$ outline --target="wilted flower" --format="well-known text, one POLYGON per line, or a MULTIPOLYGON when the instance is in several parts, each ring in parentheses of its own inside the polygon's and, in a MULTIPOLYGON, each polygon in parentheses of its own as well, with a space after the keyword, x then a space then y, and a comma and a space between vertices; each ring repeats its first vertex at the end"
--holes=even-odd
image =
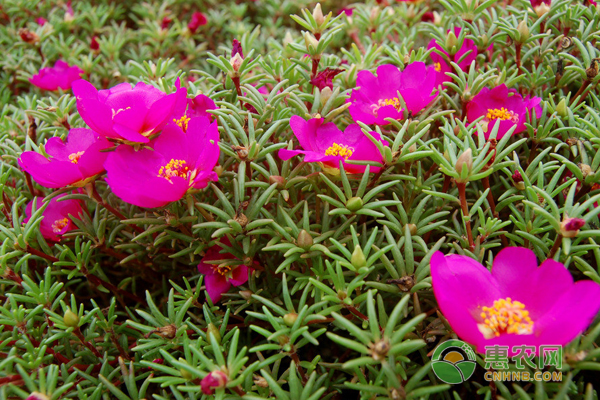
POLYGON ((95 51, 99 50, 100 46, 100 45, 97 39, 97 36, 93 36, 91 39, 90 44, 90 49, 94 51, 95 51))
MULTIPOLYGON (((442 47, 434 38, 429 43, 427 48, 429 49, 433 48, 442 53, 445 54, 449 61, 456 63, 461 69, 466 71, 477 56, 477 47, 472 39, 464 39, 462 45, 454 55, 451 55, 446 51, 442 47)), ((436 86, 452 80, 453 79, 446 75, 446 72, 455 72, 455 71, 442 55, 441 55, 433 51, 430 54, 436 73, 436 86)), ((455 28, 454 31, 455 37, 459 36, 462 28, 455 28)))
MULTIPOLYGON (((52 198, 42 214, 43 218, 40 224, 40 232, 44 238, 57 242, 60 241, 60 236, 69 231, 77 229, 77 227, 68 216, 70 215, 79 220, 79 215, 83 213, 80 201, 76 200, 69 200, 57 201, 67 195, 65 194, 52 198)), ((33 200, 26 206, 26 218, 23 222, 27 223, 30 219, 35 210, 33 210, 33 200)), ((42 207, 43 203, 43 197, 36 197, 36 210, 42 207)))
POLYGON ((340 73, 344 71, 342 69, 338 69, 326 68, 326 69, 318 73, 315 77, 311 79, 311 84, 322 90, 326 87, 333 90, 333 79, 340 73))
POLYGON ((81 80, 73 82, 73 92, 77 99, 77 108, 83 120, 95 131, 108 138, 124 140, 135 143, 149 143, 149 137, 161 131, 166 124, 172 121, 175 115, 182 115, 186 105, 186 98, 187 90, 180 87, 179 80, 175 83, 177 90, 173 93, 167 94, 151 85, 141 82, 137 83, 133 89, 129 83, 122 83, 109 89, 99 91, 89 82, 85 80, 81 80))
POLYGON ((131 146, 119 146, 115 152, 110 153, 105 163, 107 174, 106 180, 115 195, 128 203, 147 208, 161 207, 171 202, 181 199, 190 188, 202 189, 211 181, 218 180, 217 174, 213 171, 219 156, 219 135, 216 122, 211 123, 206 117, 197 117, 189 119, 186 117, 176 123, 167 125, 160 136, 151 144, 153 148, 136 151, 131 146))
MULTIPOLYGON (((198 271, 205 275, 204 282, 209 296, 213 304, 221 300, 222 294, 227 292, 232 285, 237 287, 247 282, 252 269, 244 265, 226 265, 227 260, 234 260, 237 258, 229 253, 221 253, 222 247, 215 245, 208 249, 205 255, 198 266, 198 271), (210 263, 219 261, 221 263, 210 263)), ((220 240, 225 246, 231 246, 230 241, 226 238, 220 240)))
POLYGON ((539 267, 534 252, 526 248, 510 247, 500 251, 494 260, 491 274, 483 265, 468 257, 459 255, 444 255, 438 251, 431 257, 431 271, 433 290, 440 308, 452 328, 461 339, 476 346, 478 352, 485 353, 485 347, 494 345, 509 346, 509 353, 514 354, 511 347, 525 345, 533 346, 546 345, 565 345, 586 329, 600 309, 600 285, 590 280, 573 283, 573 278, 564 265, 551 259, 546 260, 539 267))
POLYGON ((187 26, 189 31, 193 34, 197 31, 199 27, 207 24, 207 20, 203 13, 195 11, 192 15, 190 21, 187 26))
POLYGON ((107 157, 108 153, 100 151, 110 147, 112 144, 93 131, 85 128, 76 128, 69 131, 66 143, 57 137, 50 138, 44 146, 45 152, 52 158, 47 158, 42 154, 32 151, 23 152, 18 161, 21 168, 30 174, 37 183, 47 188, 59 188, 71 185, 82 186, 91 178, 104 171, 103 164, 107 157))
POLYGON ((31 44, 37 43, 38 42, 40 38, 39 37, 36 33, 24 28, 20 28, 18 32, 19 35, 24 42, 31 44))
POLYGON ((521 133, 526 129, 525 125, 527 113, 532 114, 533 109, 537 118, 541 117, 542 109, 540 105, 541 99, 537 97, 522 99, 524 98, 513 89, 509 89, 503 84, 492 89, 484 88, 467 105, 467 118, 470 123, 483 115, 484 119, 481 122, 486 139, 489 138, 489 134, 497 123, 500 125, 496 139, 501 139, 511 127, 517 126, 513 134, 521 133))
MULTIPOLYGON (((291 116, 290 125, 303 150, 294 150, 280 149, 278 154, 284 161, 296 155, 305 154, 304 162, 318 162, 331 172, 336 173, 342 160, 345 171, 351 173, 361 173, 365 171, 366 166, 349 164, 346 161, 370 161, 383 163, 383 159, 376 145, 365 135, 357 124, 349 125, 343 133, 333 122, 325 123, 322 118, 314 118, 307 121, 298 116, 291 116)), ((374 138, 381 141, 380 135, 375 132, 369 132, 374 138)), ((380 167, 371 167, 371 172, 378 171, 380 167)))
POLYGON ((569 217, 563 219, 560 230, 563 237, 571 238, 576 237, 580 229, 585 225, 586 221, 580 218, 567 218, 569 217))
POLYGON ((168 29, 172 21, 172 19, 167 16, 164 16, 161 22, 161 29, 164 30, 168 29))
POLYGON ((214 393, 214 389, 224 388, 228 382, 228 378, 226 374, 221 371, 213 371, 203 378, 200 383, 202 392, 207 395, 211 395, 214 393))
POLYGON ((77 66, 70 66, 65 62, 58 59, 52 68, 43 68, 30 79, 30 83, 42 89, 52 91, 60 89, 67 90, 71 89, 72 83, 80 78, 85 72, 77 66))
POLYGON ((402 71, 393 65, 388 64, 377 67, 377 78, 370 71, 359 71, 357 78, 357 85, 348 101, 351 103, 349 111, 354 120, 369 124, 385 125, 389 123, 385 118, 402 119, 403 117, 401 102, 398 96, 398 91, 411 113, 416 114, 431 102, 435 97, 432 93, 435 87, 435 70, 431 67, 427 67, 421 62, 416 62, 409 65, 402 71))

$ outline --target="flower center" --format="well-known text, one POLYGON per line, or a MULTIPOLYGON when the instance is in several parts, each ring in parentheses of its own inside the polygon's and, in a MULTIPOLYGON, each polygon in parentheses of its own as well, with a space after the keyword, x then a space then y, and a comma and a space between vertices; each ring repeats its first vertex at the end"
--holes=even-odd
POLYGON ((394 106, 397 110, 401 110, 401 105, 400 100, 396 97, 388 99, 380 99, 378 103, 376 108, 378 109, 382 107, 390 105, 394 106))
POLYGON ((184 115, 179 119, 173 119, 173 120, 176 124, 180 126, 183 131, 186 132, 188 127, 188 123, 190 120, 190 118, 185 115, 184 115))
POLYGON ((524 304, 518 301, 514 301, 510 298, 495 300, 492 307, 483 307, 480 315, 483 320, 482 324, 477 325, 486 338, 497 337, 503 334, 515 334, 519 335, 532 333, 533 323, 524 304))
POLYGON ((507 109, 503 107, 499 109, 488 109, 488 111, 486 117, 489 120, 497 120, 495 119, 504 120, 513 120, 514 123, 518 122, 518 115, 516 115, 511 111, 507 110, 507 109))
POLYGON ((185 160, 171 159, 168 163, 160 168, 157 176, 165 179, 172 183, 171 179, 176 176, 186 179, 188 178, 189 169, 185 160))
POLYGON ((334 143, 325 151, 325 155, 330 156, 341 156, 345 159, 347 159, 353 155, 354 149, 345 145, 340 145, 336 143, 334 143))
POLYGON ((214 271, 222 276, 226 276, 227 275, 231 272, 232 268, 233 267, 225 265, 223 266, 214 266, 214 271))
POLYGON ((442 68, 441 67, 441 63, 437 62, 435 64, 434 62, 434 67, 437 72, 440 72, 442 68))
POLYGON ((51 226, 54 233, 60 233, 67 225, 69 221, 68 218, 62 218, 64 219, 56 220, 51 226))
POLYGON ((68 157, 71 163, 78 164, 79 160, 81 157, 85 152, 86 151, 81 151, 79 152, 71 153, 68 157))

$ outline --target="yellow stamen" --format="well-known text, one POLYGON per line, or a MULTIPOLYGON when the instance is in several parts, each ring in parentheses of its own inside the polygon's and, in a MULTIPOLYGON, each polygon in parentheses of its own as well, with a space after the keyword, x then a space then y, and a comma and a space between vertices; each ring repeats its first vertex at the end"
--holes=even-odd
POLYGON ((347 159, 353 155, 354 149, 345 145, 340 145, 336 143, 334 143, 325 151, 325 155, 330 156, 341 156, 345 158, 343 159, 347 159))
POLYGON ((188 174, 189 168, 185 165, 188 163, 184 160, 175 159, 171 159, 168 163, 160 168, 157 176, 165 179, 172 183, 171 179, 176 176, 186 179, 188 178, 188 174))
POLYGON ((214 266, 214 271, 223 276, 225 276, 229 274, 233 268, 230 266, 224 265, 226 266, 214 266))
POLYGON ((516 115, 511 111, 507 110, 507 109, 503 107, 499 109, 488 109, 488 111, 486 117, 489 120, 497 120, 495 119, 504 120, 513 120, 514 122, 518 122, 518 115, 516 115))
POLYGON ((434 63, 434 67, 437 72, 440 72, 441 70, 441 63, 437 62, 438 63, 434 63))
POLYGON ((56 220, 51 226, 54 233, 59 233, 67 226, 69 221, 68 218, 62 218, 64 219, 56 220))
POLYGON ((73 153, 68 156, 69 159, 71 163, 78 164, 79 160, 81 157, 85 152, 86 151, 82 151, 74 153, 73 153))
POLYGON ((397 110, 401 109, 401 105, 400 100, 396 97, 388 99, 383 99, 379 100, 377 107, 377 109, 382 107, 385 106, 390 105, 394 106, 397 110))
POLYGON ((185 115, 184 115, 179 119, 173 119, 173 120, 176 124, 180 126, 183 131, 186 132, 188 127, 188 123, 190 120, 190 118, 185 115))
POLYGON ((519 335, 532 333, 533 323, 524 304, 518 301, 514 301, 510 298, 495 300, 492 307, 483 307, 480 316, 483 322, 479 324, 480 331, 488 338, 500 336, 502 334, 515 334, 519 335))

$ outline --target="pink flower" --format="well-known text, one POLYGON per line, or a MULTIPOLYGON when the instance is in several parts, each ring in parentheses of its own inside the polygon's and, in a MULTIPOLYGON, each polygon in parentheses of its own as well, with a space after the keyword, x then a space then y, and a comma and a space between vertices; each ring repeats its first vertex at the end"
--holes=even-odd
POLYGON ((349 112, 354 120, 369 124, 385 125, 389 123, 385 118, 403 119, 401 103, 398 97, 399 92, 409 111, 415 115, 435 99, 436 95, 432 95, 435 88, 435 70, 431 67, 427 67, 421 61, 407 65, 403 72, 393 65, 388 64, 377 67, 377 78, 369 71, 359 71, 357 78, 357 88, 354 89, 348 102, 350 102, 349 112))
POLYGON ((172 121, 175 115, 182 115, 186 104, 187 89, 180 87, 179 80, 175 83, 177 90, 173 93, 167 94, 151 85, 139 81, 133 89, 129 83, 122 83, 110 89, 98 91, 91 83, 85 80, 80 80, 73 83, 73 92, 77 99, 77 108, 83 120, 95 131, 108 138, 117 139, 135 143, 149 143, 148 137, 160 132, 166 124, 172 121))
MULTIPOLYGON (((449 60, 457 64, 464 71, 468 70, 471 64, 476 58, 478 53, 477 47, 472 39, 464 39, 462 46, 455 55, 449 55, 435 39, 432 39, 429 43, 427 48, 429 49, 433 48, 446 55, 449 60), (463 58, 469 51, 470 53, 463 58), (459 62, 462 57, 463 59, 459 62)), ((436 76, 436 87, 443 83, 452 81, 452 78, 446 75, 446 72, 456 72, 452 66, 448 63, 444 57, 434 51, 430 53, 430 55, 437 73, 436 76)), ((454 30, 456 37, 459 37, 462 28, 455 28, 454 30)))
POLYGON ((189 31, 193 34, 197 31, 199 27, 207 24, 207 20, 203 13, 199 12, 194 12, 187 27, 189 31))
POLYGON ((52 157, 49 159, 39 153, 32 151, 23 152, 18 161, 21 168, 30 174, 37 183, 47 188, 59 188, 67 186, 82 186, 93 177, 104 171, 103 164, 107 157, 108 153, 100 151, 110 147, 112 144, 91 130, 83 128, 76 128, 69 131, 66 144, 58 137, 51 137, 45 145, 45 152, 52 157))
MULTIPOLYGON (((298 116, 291 116, 290 125, 303 150, 294 150, 280 149, 278 154, 281 159, 286 160, 296 155, 305 154, 304 162, 318 162, 330 170, 339 170, 339 162, 342 161, 345 171, 349 173, 361 173, 365 171, 366 166, 349 164, 345 161, 370 161, 383 163, 383 159, 377 146, 365 135, 357 124, 349 125, 343 133, 333 122, 326 123, 320 118, 311 119, 307 121, 298 116)), ((377 132, 369 132, 374 138, 384 143, 377 132)), ((378 172, 380 168, 371 166, 370 172, 378 172)))
POLYGON ((467 104, 467 118, 469 122, 474 122, 478 117, 484 116, 482 124, 486 139, 489 139, 489 134, 496 124, 500 124, 498 132, 497 139, 501 139, 507 132, 511 128, 515 125, 517 126, 512 135, 523 132, 526 128, 525 124, 528 111, 533 118, 533 109, 537 118, 541 117, 542 109, 540 105, 541 99, 537 97, 523 99, 514 89, 509 89, 503 84, 492 89, 484 88, 467 104))
POLYGON ((206 111, 210 110, 214 110, 218 109, 218 108, 212 99, 205 95, 201 94, 192 99, 187 99, 188 108, 185 114, 188 118, 192 118, 202 116, 208 118, 212 120, 214 116, 206 111))
POLYGON ((351 7, 344 7, 338 12, 338 16, 339 15, 343 13, 347 16, 351 17, 353 14, 353 8, 351 7))
POLYGON ((44 90, 54 91, 59 89, 67 90, 71 89, 72 83, 80 78, 84 71, 76 65, 70 67, 67 63, 58 59, 52 68, 43 68, 30 79, 30 83, 44 90))
POLYGON ((190 119, 185 119, 167 125, 160 136, 151 145, 154 150, 144 149, 137 151, 131 146, 119 146, 115 152, 110 153, 104 165, 107 172, 106 180, 115 195, 128 203, 147 208, 161 207, 182 198, 190 188, 202 189, 210 182, 219 179, 213 170, 217 162, 220 151, 218 143, 219 135, 216 122, 211 123, 205 116, 190 119))
MULTIPOLYGON (((65 194, 52 198, 42 214, 43 218, 40 225, 40 231, 43 237, 49 240, 57 242, 60 241, 60 236, 69 231, 76 229, 78 228, 72 221, 69 216, 70 215, 74 218, 78 219, 83 212, 80 201, 76 200, 69 200, 57 201, 67 195, 65 194)), ((30 220, 31 216, 35 211, 33 209, 33 200, 26 206, 26 219, 23 221, 26 223, 30 220)), ((36 197, 36 210, 42 207, 43 203, 43 197, 36 197)))
POLYGON ((40 18, 37 18, 36 22, 41 26, 46 25, 44 24, 48 22, 48 20, 42 17, 38 17, 40 18))
POLYGON ((216 370, 211 372, 201 380, 201 389, 204 395, 212 395, 215 389, 225 388, 227 384, 228 380, 228 376, 221 371, 216 370))
POLYGON ((444 255, 438 251, 431 257, 431 275, 434 294, 442 312, 452 328, 461 339, 476 346, 478 352, 485 353, 485 347, 494 345, 509 346, 509 353, 514 354, 511 347, 525 345, 531 346, 548 345, 565 345, 586 329, 600 309, 600 285, 589 280, 574 283, 571 275, 564 265, 551 259, 545 260, 539 268, 535 254, 529 248, 509 247, 500 251, 494 260, 491 274, 485 267, 469 257, 457 255, 444 255), (503 323, 499 316, 507 318, 503 323))
MULTIPOLYGON (((229 253, 221 253, 222 247, 215 245, 209 248, 198 267, 198 271, 205 275, 204 282, 209 296, 214 305, 222 298, 222 294, 227 292, 232 285, 239 286, 247 282, 252 269, 244 265, 231 266, 227 264, 227 260, 234 260, 237 258, 229 253)), ((226 238, 220 240, 225 246, 231 246, 230 241, 226 238)))

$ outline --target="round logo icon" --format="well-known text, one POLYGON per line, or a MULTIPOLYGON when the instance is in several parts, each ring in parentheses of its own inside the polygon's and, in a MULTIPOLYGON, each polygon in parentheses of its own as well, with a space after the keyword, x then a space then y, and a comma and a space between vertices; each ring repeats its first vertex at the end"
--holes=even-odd
POLYGON ((432 358, 432 369, 436 376, 445 383, 454 384, 459 384, 469 379, 475 371, 476 365, 474 352, 465 342, 458 340, 449 340, 440 344, 434 351, 432 358))

